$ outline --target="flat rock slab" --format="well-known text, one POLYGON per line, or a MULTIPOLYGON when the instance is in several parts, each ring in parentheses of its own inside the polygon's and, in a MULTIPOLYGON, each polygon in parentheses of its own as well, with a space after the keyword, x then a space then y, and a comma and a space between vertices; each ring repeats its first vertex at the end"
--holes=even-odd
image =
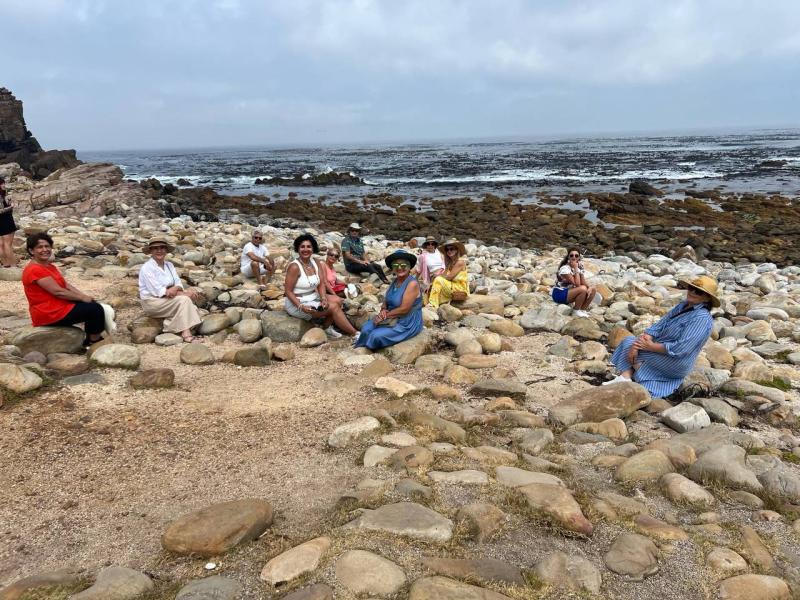
POLYGON ((316 570, 323 555, 331 546, 330 538, 323 536, 308 541, 292 548, 269 560, 264 567, 260 575, 260 579, 269 583, 274 586, 291 581, 305 574, 316 570))
POLYGON ((525 586, 526 582, 519 568, 505 561, 490 558, 470 559, 462 559, 442 558, 429 556, 422 559, 419 564, 439 575, 465 580, 503 583, 508 585, 525 586))
POLYGON ((382 506, 375 510, 366 510, 361 516, 347 524, 348 528, 385 532, 417 539, 438 542, 446 542, 452 537, 453 527, 452 521, 432 510, 416 503, 406 502, 402 502, 382 506))
POLYGON ((410 589, 408 600, 511 600, 508 596, 483 588, 463 583, 446 577, 437 576, 417 579, 410 589))
POLYGON ((91 356, 90 361, 101 367, 116 368, 134 369, 138 368, 141 360, 139 352, 134 346, 125 344, 110 343, 99 347, 91 356))
POLYGON ((707 509, 712 507, 716 502, 714 496, 700 485, 678 473, 668 473, 662 476, 659 483, 662 491, 666 497, 675 503, 680 504, 687 504, 702 509, 707 509))
POLYGON ((638 384, 631 382, 596 387, 581 391, 569 397, 550 409, 549 418, 556 423, 566 426, 581 422, 601 422, 611 418, 623 418, 648 405, 651 399, 646 389, 638 384))
POLYGON ((553 586, 579 592, 585 591, 594 594, 599 594, 602 581, 602 577, 598 568, 588 560, 579 556, 571 556, 561 552, 554 552, 536 564, 533 571, 536 576, 543 581, 553 586))
POLYGON ((80 593, 71 596, 71 600, 133 600, 153 589, 154 585, 152 580, 147 576, 137 571, 123 567, 112 566, 101 569, 93 585, 80 593))
POLYGON ((401 398, 415 393, 421 390, 416 385, 388 376, 384 376, 377 379, 373 385, 374 389, 381 391, 384 391, 391 396, 397 398, 401 398))
POLYGON ((159 389, 170 388, 174 386, 175 374, 173 370, 168 368, 158 368, 154 369, 150 369, 137 373, 128 379, 130 384, 134 389, 159 389))
POLYGON ((527 392, 527 387, 521 382, 511 379, 482 379, 477 382, 470 388, 469 393, 475 396, 500 397, 509 397, 513 399, 522 401, 526 398, 527 392))
POLYGON ((380 428, 380 423, 375 417, 365 416, 339 426, 331 433, 328 439, 328 444, 334 448, 345 448, 360 438, 380 428))
POLYGON ((383 557, 364 550, 351 550, 346 552, 336 561, 335 572, 337 581, 343 586, 357 596, 390 596, 398 592, 407 582, 406 576, 402 569, 393 562, 383 557))
POLYGON ((488 475, 485 472, 476 470, 461 470, 450 472, 431 471, 427 474, 433 482, 444 484, 484 485, 489 483, 488 475))
POLYGON ((61 380, 61 383, 68 386, 74 386, 92 384, 97 384, 101 385, 106 383, 106 379, 98 373, 85 373, 83 374, 66 377, 61 380))
POLYGON ((191 581, 180 590, 174 600, 238 600, 242 592, 242 586, 238 581, 228 578, 220 576, 213 576, 198 580, 191 581))
POLYGON ((535 483, 517 488, 532 509, 541 512, 549 517, 557 524, 568 530, 588 536, 593 533, 593 525, 583 514, 580 506, 575 500, 570 492, 562 485, 552 485, 535 483))
POLYGON ((726 579, 720 585, 719 600, 790 600, 792 597, 790 589, 785 581, 777 577, 767 575, 745 574, 726 579))
POLYGON ((546 473, 536 472, 509 466, 498 466, 495 470, 495 479, 501 485, 514 488, 537 483, 552 485, 564 485, 563 481, 557 477, 546 473))
POLYGON ((183 516, 168 526, 161 539, 162 546, 167 550, 179 554, 197 554, 205 558, 222 554, 234 546, 257 538, 272 524, 273 512, 272 506, 268 502, 258 499, 244 499, 216 504, 183 516))
POLYGON ((652 541, 644 536, 632 533, 624 533, 617 537, 604 557, 604 562, 609 569, 617 574, 625 576, 634 581, 641 581, 645 578, 658 572, 659 568, 658 561, 659 553, 658 549, 652 541))

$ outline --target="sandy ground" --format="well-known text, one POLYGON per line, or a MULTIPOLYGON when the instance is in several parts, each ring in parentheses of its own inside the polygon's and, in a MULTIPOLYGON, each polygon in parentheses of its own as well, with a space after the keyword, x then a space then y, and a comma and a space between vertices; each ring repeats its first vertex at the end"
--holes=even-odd
MULTIPOLYGON (((57 386, 36 397, 12 403, 0 410, 2 469, 0 473, 0 587, 32 573, 74 565, 92 571, 104 565, 123 565, 147 572, 159 582, 165 598, 173 598, 179 582, 206 575, 202 558, 168 556, 158 540, 166 525, 184 513, 221 501, 248 497, 268 499, 276 509, 275 525, 260 539, 218 558, 215 572, 238 579, 245 587, 244 599, 274 598, 283 595, 257 579, 268 557, 344 522, 335 507, 338 497, 366 476, 394 481, 399 476, 385 468, 365 469, 360 463, 361 448, 332 452, 324 443, 333 427, 378 407, 385 398, 373 390, 370 382, 358 377, 360 367, 344 368, 336 353, 348 347, 346 341, 308 350, 299 350, 295 360, 247 370, 230 365, 187 366, 178 362, 180 347, 145 346, 142 368, 170 366, 176 373, 176 388, 166 391, 134 391, 126 385, 129 371, 104 370, 105 385, 57 386), (329 374, 345 375, 332 384, 322 381, 329 374)), ((343 543, 350 547, 374 548, 403 567, 411 580, 424 572, 419 562, 426 554, 504 558, 526 569, 554 549, 585 556, 601 567, 603 555, 617 534, 630 529, 630 524, 600 523, 591 541, 567 536, 502 504, 509 496, 494 485, 479 489, 453 488, 438 490, 432 506, 449 517, 471 499, 490 499, 509 512, 510 520, 501 537, 485 545, 464 544, 442 547, 362 536, 343 543)), ((715 597, 716 587, 698 563, 714 544, 694 534, 689 540, 665 545, 661 572, 642 583, 630 583, 602 568, 605 598, 652 598, 697 599, 715 597)), ((533 385, 526 408, 540 414, 562 398, 593 385, 564 368, 566 360, 546 355, 547 347, 559 339, 555 334, 538 334, 512 340, 517 351, 501 353, 500 364, 513 370, 520 380, 533 385)), ((584 493, 615 488, 609 471, 583 467, 592 455, 605 449, 603 444, 562 449, 571 458, 564 480, 584 493)), ((0 283, 0 310, 20 311, 26 305, 19 284, 0 283)), ((655 515, 691 524, 696 514, 679 515, 658 493, 647 496, 655 515)), ((441 383, 441 379, 406 367, 397 369, 394 376, 416 383, 441 383)), ((757 524, 778 550, 788 543, 777 525, 757 524)), ((502 446, 510 441, 503 430, 480 432, 482 442, 502 446)), ((136 309, 119 313, 123 341, 136 309)), ((105 282, 74 280, 87 293, 101 290, 105 282)), ((239 344, 234 335, 222 345, 210 345, 217 356, 239 344)), ((639 426, 640 436, 660 437, 659 427, 639 426)), ((327 561, 318 575, 331 582, 332 561, 327 561)), ((432 399, 419 400, 431 411, 441 410, 432 399)), ((749 519, 723 507, 723 517, 749 519)), ((466 398, 467 403, 479 408, 486 400, 466 398)), ((537 598, 574 597, 554 592, 537 598)), ((463 468, 481 468, 474 463, 461 459, 463 468)))

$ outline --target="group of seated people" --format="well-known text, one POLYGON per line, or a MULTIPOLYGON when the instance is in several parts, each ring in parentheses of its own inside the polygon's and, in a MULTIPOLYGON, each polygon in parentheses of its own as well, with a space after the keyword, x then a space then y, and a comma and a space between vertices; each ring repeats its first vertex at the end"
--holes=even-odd
MULTIPOLYGON (((284 309, 290 316, 320 324, 331 338, 352 336, 354 346, 376 350, 407 340, 421 332, 423 326, 422 309, 425 304, 435 308, 446 302, 464 300, 469 293, 465 246, 454 238, 440 245, 432 236, 425 239, 420 257, 404 250, 395 250, 383 261, 394 277, 390 283, 381 265, 369 259, 360 237, 360 226, 352 224, 341 247, 348 273, 374 273, 389 285, 378 313, 357 331, 343 310, 343 299, 350 285, 338 278, 334 267, 341 254, 334 245, 327 249, 324 262, 315 258, 321 249, 312 234, 299 235, 292 244, 297 257, 286 268, 284 287, 284 309)), ((641 335, 624 338, 610 359, 621 374, 606 384, 634 381, 644 386, 656 398, 672 395, 692 368, 712 330, 711 308, 720 306, 716 281, 709 275, 679 282, 687 291, 687 297, 641 335)), ((98 342, 107 326, 105 308, 93 298, 68 283, 53 262, 53 239, 45 232, 28 235, 26 247, 31 259, 23 272, 22 280, 34 326, 84 324, 86 346, 98 342)), ((191 332, 202 320, 195 304, 201 294, 184 287, 174 265, 165 256, 175 248, 162 236, 155 236, 142 251, 151 257, 139 269, 139 294, 144 313, 151 317, 163 319, 163 331, 179 334, 186 343, 201 338, 191 332)), ((597 291, 587 284, 579 250, 571 248, 558 268, 552 295, 555 302, 573 305, 578 316, 584 316, 597 291)), ((242 275, 255 278, 262 288, 276 271, 260 232, 256 230, 242 251, 241 266, 242 275)))

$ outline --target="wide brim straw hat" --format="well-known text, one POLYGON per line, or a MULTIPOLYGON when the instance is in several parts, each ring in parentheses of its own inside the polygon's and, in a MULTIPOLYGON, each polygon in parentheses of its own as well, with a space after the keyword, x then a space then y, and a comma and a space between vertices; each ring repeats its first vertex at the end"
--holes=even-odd
POLYGON ((437 241, 434 236, 427 236, 424 241, 422 245, 423 246, 430 243, 434 244, 435 248, 436 247, 440 246, 439 245, 438 239, 437 241))
POLYGON ((176 247, 169 243, 166 238, 157 236, 151 239, 148 243, 141 251, 146 254, 151 254, 151 246, 158 244, 164 244, 167 248, 167 252, 173 252, 176 247))
POLYGON ((700 290, 707 294, 711 297, 711 302, 713 307, 719 307, 721 302, 718 296, 718 283, 714 278, 706 275, 702 275, 692 279, 682 279, 678 281, 678 288, 685 289, 692 287, 700 290))
POLYGON ((361 227, 358 223, 354 222, 349 225, 348 230, 359 230, 363 229, 361 227))
POLYGON ((447 246, 452 246, 456 247, 460 256, 466 255, 466 250, 464 244, 455 238, 452 238, 441 244, 441 249, 446 253, 447 246))
POLYGON ((399 259, 406 260, 409 264, 410 268, 414 267, 417 261, 417 257, 415 255, 403 250, 397 250, 391 254, 385 259, 385 263, 387 268, 391 269, 391 263, 399 259))

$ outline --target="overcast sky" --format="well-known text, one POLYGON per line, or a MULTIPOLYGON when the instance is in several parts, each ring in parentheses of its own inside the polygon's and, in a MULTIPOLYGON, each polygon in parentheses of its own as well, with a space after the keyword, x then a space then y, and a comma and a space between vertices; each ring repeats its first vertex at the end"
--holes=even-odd
POLYGON ((459 138, 800 125, 800 0, 618 0, 614 1, 504 0, 0 0, 0 19, 3 25, 0 82, 24 102, 27 123, 44 147, 89 150, 421 140, 459 138))

